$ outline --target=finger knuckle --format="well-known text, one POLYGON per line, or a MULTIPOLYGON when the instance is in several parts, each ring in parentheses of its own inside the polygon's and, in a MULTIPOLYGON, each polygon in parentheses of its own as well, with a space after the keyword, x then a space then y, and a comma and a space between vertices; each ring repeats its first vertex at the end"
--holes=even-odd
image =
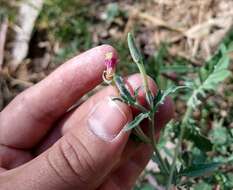
POLYGON ((75 178, 79 180, 79 184, 86 186, 88 185, 92 177, 96 175, 97 169, 95 162, 90 153, 86 147, 79 138, 74 136, 73 134, 69 134, 64 137, 61 142, 59 147, 62 158, 68 168, 68 169, 75 177, 75 178))

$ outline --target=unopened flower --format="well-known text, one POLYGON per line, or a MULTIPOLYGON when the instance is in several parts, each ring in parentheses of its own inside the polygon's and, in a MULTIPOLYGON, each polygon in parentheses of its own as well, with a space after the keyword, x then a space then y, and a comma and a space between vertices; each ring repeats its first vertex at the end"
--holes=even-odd
POLYGON ((106 69, 103 73, 103 79, 107 84, 108 82, 108 84, 112 82, 113 77, 115 73, 117 62, 117 60, 113 53, 114 52, 109 52, 105 54, 105 59, 104 63, 106 67, 106 69))

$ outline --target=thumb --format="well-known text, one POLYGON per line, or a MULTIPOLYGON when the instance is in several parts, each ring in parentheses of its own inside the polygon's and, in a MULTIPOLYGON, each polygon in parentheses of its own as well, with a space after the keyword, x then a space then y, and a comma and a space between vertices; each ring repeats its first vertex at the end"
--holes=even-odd
POLYGON ((11 178, 17 187, 13 188, 11 183, 11 189, 26 190, 32 189, 37 190, 53 190, 76 189, 95 189, 102 183, 107 174, 111 171, 115 164, 119 161, 121 154, 128 139, 129 133, 122 131, 123 127, 132 119, 130 108, 127 105, 117 101, 112 101, 109 97, 102 100, 94 106, 92 110, 85 119, 78 123, 49 149, 39 156, 27 164, 12 171, 14 174, 11 178))

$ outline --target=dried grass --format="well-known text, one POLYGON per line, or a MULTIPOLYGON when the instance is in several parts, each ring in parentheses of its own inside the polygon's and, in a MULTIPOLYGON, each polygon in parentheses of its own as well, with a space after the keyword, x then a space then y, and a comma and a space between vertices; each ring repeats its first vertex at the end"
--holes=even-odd
MULTIPOLYGON (((233 23, 233 1, 225 0, 189 0, 191 1, 183 0, 153 0, 155 1, 150 1, 127 6, 125 8, 130 14, 129 21, 131 26, 137 23, 139 23, 146 26, 142 33, 147 33, 148 30, 153 31, 153 35, 149 36, 148 41, 153 41, 155 48, 162 42, 167 42, 171 44, 171 48, 174 54, 182 55, 185 57, 197 62, 203 61, 207 59, 212 55, 216 48, 223 38, 232 27, 233 23)), ((132 28, 127 27, 125 33, 132 28)))
MULTIPOLYGON (((170 54, 174 56, 178 55, 188 60, 195 65, 200 65, 212 55, 218 45, 227 33, 232 28, 233 22, 233 0, 158 0, 138 1, 134 4, 132 0, 122 1, 118 1, 120 9, 128 13, 128 19, 116 18, 115 25, 111 25, 105 22, 101 22, 101 14, 106 11, 106 5, 112 1, 105 0, 98 6, 93 4, 94 9, 93 16, 100 20, 91 27, 93 46, 101 43, 105 38, 125 40, 127 32, 131 31, 136 27, 138 28, 137 39, 143 46, 144 54, 153 55, 158 48, 162 41, 170 43, 169 50, 170 54)), ((59 48, 59 42, 54 39, 54 41, 39 42, 34 46, 43 47, 47 50, 42 57, 24 59, 28 52, 27 48, 29 44, 32 29, 37 30, 37 28, 29 27, 29 30, 26 41, 19 40, 21 45, 16 48, 12 42, 12 39, 7 41, 5 51, 1 47, 0 54, 4 52, 5 54, 3 66, 0 76, 0 86, 1 88, 0 95, 4 100, 0 102, 0 110, 16 95, 24 89, 41 80, 53 69, 58 66, 52 62, 52 58, 59 48), (17 70, 9 72, 12 63, 17 70), (25 51, 21 51, 22 43, 25 51), (12 62, 12 56, 15 61, 12 62)), ((15 24, 10 23, 7 35, 1 35, 8 38, 12 35, 15 24)), ((19 1, 10 1, 8 6, 16 7, 20 7, 19 1)), ((34 20, 30 26, 34 26, 34 20)), ((13 38, 20 39, 14 35, 13 38)))

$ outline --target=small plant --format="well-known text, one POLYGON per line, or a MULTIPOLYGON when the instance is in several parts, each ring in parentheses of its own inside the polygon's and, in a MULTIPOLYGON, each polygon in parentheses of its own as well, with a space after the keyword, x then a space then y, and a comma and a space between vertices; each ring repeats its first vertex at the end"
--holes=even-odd
MULTIPOLYGON (((131 33, 128 34, 128 45, 132 59, 136 64, 140 72, 143 83, 142 89, 145 91, 147 106, 142 105, 137 100, 139 88, 132 95, 130 92, 124 82, 123 78, 115 73, 116 65, 116 60, 112 52, 107 53, 105 62, 107 69, 103 74, 103 78, 106 83, 109 84, 115 85, 119 91, 119 97, 113 97, 113 100, 123 102, 141 111, 125 128, 124 131, 132 130, 132 134, 139 140, 144 143, 150 143, 154 150, 153 159, 157 164, 160 170, 160 174, 167 184, 164 184, 167 190, 171 188, 172 185, 182 186, 186 185, 187 179, 190 177, 197 177, 213 171, 221 165, 227 162, 232 161, 232 157, 226 160, 217 162, 218 161, 192 165, 184 167, 176 162, 179 156, 181 147, 185 133, 190 127, 194 125, 192 118, 192 113, 201 103, 201 98, 206 97, 208 91, 214 90, 218 83, 222 81, 230 75, 230 71, 227 70, 229 62, 229 58, 227 55, 227 49, 223 47, 220 49, 221 53, 226 54, 223 59, 215 61, 211 60, 205 65, 199 69, 199 76, 196 80, 187 82, 184 86, 172 86, 164 90, 158 90, 157 94, 154 95, 150 90, 148 86, 147 75, 144 65, 143 57, 136 45, 133 37, 131 33), (159 105, 163 104, 167 96, 174 93, 180 89, 186 89, 189 98, 187 102, 187 108, 182 120, 178 123, 174 123, 174 127, 179 128, 178 140, 171 163, 168 159, 161 156, 155 137, 155 114, 158 110, 159 105), (143 131, 140 125, 144 118, 148 120, 149 135, 143 131)), ((209 141, 200 135, 196 135, 202 142, 206 142, 207 145, 209 141)))

